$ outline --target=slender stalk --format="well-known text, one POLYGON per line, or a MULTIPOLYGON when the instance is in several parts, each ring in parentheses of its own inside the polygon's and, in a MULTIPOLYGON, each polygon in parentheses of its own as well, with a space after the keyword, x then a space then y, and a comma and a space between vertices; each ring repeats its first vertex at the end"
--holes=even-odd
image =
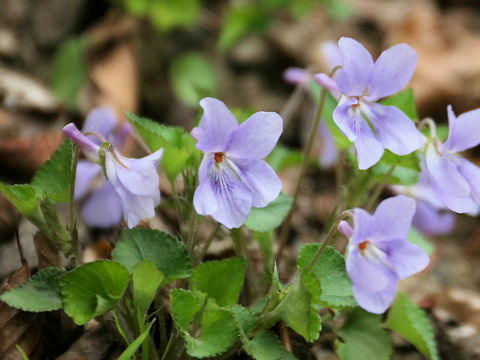
MULTIPOLYGON (((243 228, 233 228, 230 232, 234 245, 236 255, 241 256, 248 260, 247 241, 244 233, 243 228)), ((251 268, 247 266, 247 274, 245 278, 244 287, 244 297, 245 300, 249 305, 252 293, 251 278, 249 275, 249 271, 251 268)))
POLYGON ((77 167, 78 162, 79 158, 80 152, 79 148, 75 145, 74 146, 74 156, 72 164, 72 170, 70 182, 69 206, 70 224, 70 230, 72 230, 75 226, 76 219, 75 218, 75 200, 74 202, 75 187, 77 167))
POLYGON ((203 246, 201 251, 197 259, 197 263, 201 262, 206 255, 211 244, 212 243, 221 227, 221 223, 217 223, 215 227, 207 239, 204 245, 203 246))
POLYGON ((418 123, 417 128, 420 130, 428 126, 429 130, 430 130, 430 134, 432 138, 436 138, 436 125, 433 119, 429 118, 424 118, 418 123))
POLYGON ((194 240, 197 226, 197 217, 198 217, 196 212, 193 208, 192 211, 190 226, 190 231, 187 240, 187 242, 186 247, 191 257, 193 253, 194 244, 194 240))
POLYGON ((75 267, 78 265, 80 257, 80 251, 79 246, 75 212, 75 187, 77 167, 78 162, 80 153, 80 149, 74 144, 74 155, 72 165, 70 184, 69 205, 69 209, 70 223, 69 227, 70 237, 70 247, 68 251, 70 254, 69 267, 75 267))
POLYGON ((160 344, 160 351, 163 353, 165 350, 167 343, 167 326, 165 317, 164 306, 160 297, 160 291, 158 291, 154 299, 155 303, 156 312, 158 328, 159 332, 160 344))
POLYGON ((180 231, 181 234, 182 226, 182 215, 180 211, 180 205, 178 199, 178 194, 175 183, 175 180, 171 180, 170 183, 172 191, 172 194, 174 205, 175 210, 177 214, 178 219, 178 223, 180 231))
POLYGON ((277 266, 281 261, 284 249, 287 241, 293 215, 301 188, 309 162, 311 152, 318 129, 319 124, 325 103, 326 97, 326 90, 322 88, 319 104, 312 129, 306 146, 304 152, 300 173, 298 177, 294 192, 292 206, 283 224, 279 240, 279 247, 275 259, 277 266))
POLYGON ((367 211, 371 212, 375 203, 378 199, 381 193, 385 187, 388 182, 389 179, 393 173, 396 167, 397 166, 393 165, 386 174, 385 174, 380 183, 378 183, 374 190, 372 194, 367 201, 364 207, 367 211))
POLYGON ((119 318, 116 311, 112 311, 113 315, 116 326, 119 333, 125 342, 128 347, 130 344, 128 338, 122 328, 120 324, 119 318))
POLYGON ((18 250, 22 266, 28 265, 28 263, 24 255, 20 240, 20 237, 18 227, 17 227, 15 235, 18 250))
POLYGON ((346 219, 344 218, 352 217, 352 212, 348 210, 347 210, 338 214, 335 220, 331 226, 323 241, 321 246, 316 253, 314 257, 307 267, 306 270, 311 271, 313 267, 318 260, 325 249, 329 244, 334 237, 335 232, 336 233, 338 226, 342 220, 346 219))
POLYGON ((343 192, 344 194, 345 185, 344 183, 345 179, 344 162, 345 154, 344 150, 340 150, 338 154, 338 160, 335 167, 336 186, 337 188, 337 204, 342 202, 342 204, 344 199, 343 192))
POLYGON ((168 353, 174 337, 173 331, 170 336, 164 352, 162 357, 161 360, 165 360, 168 353))

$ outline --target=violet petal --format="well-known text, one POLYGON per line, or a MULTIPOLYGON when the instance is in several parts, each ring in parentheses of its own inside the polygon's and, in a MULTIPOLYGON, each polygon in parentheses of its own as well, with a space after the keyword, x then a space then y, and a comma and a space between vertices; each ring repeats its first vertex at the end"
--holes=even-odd
POLYGON ((388 198, 381 202, 374 213, 375 225, 375 236, 370 240, 379 241, 388 240, 394 238, 405 239, 409 232, 411 226, 411 222, 415 212, 416 206, 416 202, 412 198, 402 195, 388 198))
POLYGON ((212 98, 203 98, 200 102, 200 106, 203 108, 204 112, 199 124, 197 134, 199 138, 196 147, 200 150, 206 152, 221 152, 225 151, 231 134, 238 126, 237 120, 224 103, 219 100, 212 98))
POLYGON ((476 146, 480 143, 480 109, 476 109, 471 111, 466 112, 457 117, 455 115, 452 109, 451 104, 447 108, 449 124, 449 135, 442 150, 452 152, 460 152, 476 146))
MULTIPOLYGON (((112 140, 111 137, 113 131, 117 123, 115 115, 112 110, 108 107, 98 107, 93 109, 89 112, 82 128, 83 131, 89 131, 97 133, 103 137, 108 140, 112 140)), ((92 141, 99 145, 101 144, 101 140, 95 136, 91 135, 87 137, 92 141)))
POLYGON ((369 86, 368 96, 366 98, 370 101, 375 101, 381 98, 386 97, 398 92, 406 86, 414 74, 417 62, 418 56, 415 50, 406 44, 398 44, 382 52, 380 56, 374 64, 369 86))
POLYGON ((248 159, 263 159, 273 150, 283 130, 283 120, 277 113, 271 112, 257 112, 235 129, 231 135, 227 147, 226 152, 233 157, 248 159))
POLYGON ((342 37, 338 43, 343 56, 343 67, 338 71, 337 82, 338 87, 342 93, 351 96, 362 96, 368 85, 373 67, 373 60, 367 49, 361 44, 355 40, 347 37, 342 37))
POLYGON ((395 239, 383 242, 377 243, 377 246, 387 254, 388 262, 395 271, 399 279, 404 279, 425 269, 429 263, 430 260, 428 255, 420 247, 409 242, 403 238, 404 239, 395 239))

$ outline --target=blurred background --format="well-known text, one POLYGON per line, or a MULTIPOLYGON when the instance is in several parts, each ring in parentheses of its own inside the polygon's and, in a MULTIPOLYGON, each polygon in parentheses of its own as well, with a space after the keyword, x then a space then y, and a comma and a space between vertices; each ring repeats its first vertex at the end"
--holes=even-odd
MULTIPOLYGON (((264 110, 288 114, 281 142, 291 156, 289 166, 279 166, 285 193, 291 193, 298 169, 295 159, 311 124, 313 108, 307 99, 293 108, 284 108, 295 87, 285 81, 282 74, 286 68, 294 66, 319 71, 328 70, 321 48, 325 41, 336 41, 342 36, 353 37, 366 46, 375 58, 385 49, 403 41, 419 52, 418 65, 412 83, 420 118, 428 116, 441 123, 446 121, 446 107, 450 103, 457 114, 480 107, 480 2, 473 0, 187 0, 0 0, 0 180, 10 183, 26 183, 62 142, 62 127, 73 120, 80 127, 86 115, 95 106, 110 106, 122 122, 126 121, 122 111, 134 112, 162 123, 191 129, 199 115, 198 101, 205 96, 217 97, 226 103, 242 120, 255 111, 264 110)), ((476 218, 458 216, 456 226, 452 234, 429 238, 434 247, 431 266, 422 274, 402 283, 400 287, 432 314, 443 359, 480 359, 480 270, 480 229, 476 218)), ((335 203, 333 170, 315 167, 310 170, 294 221, 294 236, 287 253, 293 265, 299 244, 317 240, 335 203)), ((35 264, 34 250, 30 240, 34 230, 0 194, 0 279, 4 279, 20 266, 19 259, 14 241, 14 233, 19 224, 23 247, 31 264, 35 264)), ((83 229, 84 244, 92 244, 94 256, 103 257, 108 250, 97 244, 106 234, 83 229)), ((405 342, 396 338, 397 359, 418 359, 422 358, 405 342)), ((212 246, 212 257, 224 257, 232 249, 230 244, 212 246)), ((479 151, 466 154, 473 162, 480 164, 479 151)), ((171 193, 166 181, 162 181, 162 191, 167 197, 171 193)), ((286 264, 282 276, 286 282, 292 273, 286 264)), ((129 146, 130 155, 139 154, 134 146, 129 146)), ((333 356, 327 352, 317 358, 333 356)))

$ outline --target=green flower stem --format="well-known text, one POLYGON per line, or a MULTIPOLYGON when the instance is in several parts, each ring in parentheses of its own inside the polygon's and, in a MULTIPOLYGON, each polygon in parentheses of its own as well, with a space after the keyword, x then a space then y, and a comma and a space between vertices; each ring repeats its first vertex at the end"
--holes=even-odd
POLYGON ((433 119, 429 118, 424 118, 419 122, 417 126, 418 130, 420 130, 426 127, 428 127, 430 131, 430 134, 431 138, 437 138, 436 131, 436 125, 433 119))
POLYGON ((161 360, 165 360, 168 353, 174 337, 175 336, 172 331, 164 352, 162 357, 161 360))
POLYGON ((130 344, 130 342, 124 331, 121 326, 118 315, 116 311, 112 311, 117 330, 125 342, 127 346, 127 348, 130 344))
POLYGON ((347 218, 352 218, 353 216, 352 212, 349 209, 338 214, 325 237, 320 248, 319 248, 314 257, 305 270, 311 271, 313 267, 318 260, 325 249, 333 239, 339 225, 341 221, 347 218))
POLYGON ((77 168, 80 153, 80 149, 74 144, 74 155, 72 165, 72 169, 70 183, 69 210, 70 222, 69 229, 70 235, 69 264, 69 268, 75 268, 79 264, 80 260, 80 251, 79 247, 78 236, 75 212, 75 187, 77 168))
POLYGON ((195 263, 197 264, 201 262, 206 255, 211 244, 217 235, 221 227, 221 223, 217 223, 215 227, 205 242, 200 253, 199 254, 197 258, 196 256, 195 263))
POLYGON ((397 166, 393 165, 386 174, 385 174, 380 183, 378 183, 374 190, 372 194, 368 199, 364 207, 369 213, 373 210, 373 207, 387 184, 396 167, 397 166))
POLYGON ((165 314, 164 307, 161 297, 161 291, 157 291, 154 301, 156 311, 153 313, 156 314, 160 341, 160 350, 163 354, 166 350, 166 346, 168 346, 167 336, 167 327, 166 318, 165 314))
POLYGON ((78 160, 79 160, 80 151, 76 145, 74 145, 74 156, 72 164, 72 170, 70 184, 69 212, 70 218, 70 229, 74 229, 76 220, 75 217, 75 204, 74 200, 75 188, 76 176, 78 160))
POLYGON ((172 197, 174 205, 175 210, 177 214, 178 219, 178 223, 180 231, 181 231, 182 227, 182 215, 180 211, 180 205, 178 199, 179 199, 178 194, 175 183, 175 180, 171 180, 170 183, 172 191, 172 197))
MULTIPOLYGON (((230 232, 233 242, 235 250, 236 255, 241 256, 248 260, 247 244, 247 240, 244 233, 244 229, 242 228, 234 228, 230 230, 230 232)), ((252 288, 250 280, 249 272, 249 268, 247 265, 247 272, 245 277, 244 288, 245 289, 244 294, 246 302, 250 303, 252 292, 252 288)))
POLYGON ((283 224, 279 239, 279 247, 275 259, 277 266, 281 261, 284 249, 287 241, 292 219, 293 215, 301 188, 305 176, 314 142, 318 129, 326 98, 326 90, 322 87, 319 104, 312 129, 306 146, 303 155, 300 173, 297 180, 294 192, 292 206, 283 224))
POLYGON ((187 242, 186 246, 190 257, 193 257, 194 243, 196 233, 197 225, 197 220, 198 216, 195 210, 193 208, 192 210, 190 226, 190 231, 187 240, 187 242))

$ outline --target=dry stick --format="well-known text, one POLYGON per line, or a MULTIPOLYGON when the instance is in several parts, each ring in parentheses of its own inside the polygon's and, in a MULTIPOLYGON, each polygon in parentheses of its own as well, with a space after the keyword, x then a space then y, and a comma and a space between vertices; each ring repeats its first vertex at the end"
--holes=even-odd
POLYGON ((28 265, 27 261, 24 255, 20 240, 19 232, 18 227, 17 227, 15 235, 16 235, 16 241, 20 258, 22 266, 28 265))
POLYGON ((384 176, 381 181, 374 190, 373 194, 371 195, 366 203, 364 208, 369 212, 371 212, 375 203, 378 199, 381 193, 387 184, 387 183, 389 179, 393 173, 396 167, 394 164, 384 176))
POLYGON ((280 334, 280 338, 283 346, 287 351, 292 352, 292 347, 291 342, 288 331, 287 325, 282 321, 280 321, 278 325, 280 334))
POLYGON ((283 225, 279 240, 279 247, 275 259, 277 266, 280 263, 287 240, 292 218, 303 181, 305 176, 309 161, 310 155, 316 135, 321 117, 326 98, 326 90, 322 88, 319 104, 314 122, 307 145, 305 149, 300 172, 294 191, 292 206, 283 225))
POLYGON ((304 88, 302 84, 296 86, 292 94, 287 101, 286 105, 284 107, 280 113, 284 123, 284 127, 286 127, 288 123, 289 123, 294 112, 300 103, 303 98, 303 96, 305 92, 304 88))

